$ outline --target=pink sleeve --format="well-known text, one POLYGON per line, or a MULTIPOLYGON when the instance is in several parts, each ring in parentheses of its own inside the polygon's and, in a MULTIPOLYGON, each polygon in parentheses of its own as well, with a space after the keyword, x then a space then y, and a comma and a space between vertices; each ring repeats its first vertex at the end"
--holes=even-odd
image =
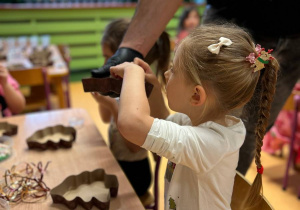
POLYGON ((19 91, 19 83, 9 74, 8 73, 8 77, 7 80, 8 78, 7 82, 12 85, 13 88, 14 86, 14 89, 19 91))
POLYGON ((189 31, 183 30, 177 35, 177 43, 178 43, 187 36, 188 36, 189 33, 187 32, 189 31))

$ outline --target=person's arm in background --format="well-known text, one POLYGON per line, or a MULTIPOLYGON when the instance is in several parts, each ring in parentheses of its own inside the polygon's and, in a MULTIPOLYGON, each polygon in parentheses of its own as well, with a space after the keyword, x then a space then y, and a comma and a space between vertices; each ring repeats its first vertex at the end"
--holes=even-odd
POLYGON ((157 0, 140 0, 138 3, 135 15, 132 19, 128 29, 119 48, 125 47, 133 49, 141 53, 145 57, 163 31, 165 30, 166 26, 173 16, 181 4, 183 0, 163 0, 165 1, 157 0))
POLYGON ((150 114, 153 118, 166 119, 169 115, 170 113, 165 103, 162 93, 162 87, 156 76, 152 71, 149 65, 144 61, 138 58, 134 58, 134 63, 138 65, 144 69, 145 73, 146 81, 152 84, 153 85, 153 89, 148 99, 150 108, 150 114))
POLYGON ((107 96, 103 96, 100 94, 96 92, 93 92, 92 94, 93 98, 97 101, 98 105, 99 113, 101 118, 104 123, 108 123, 111 121, 111 117, 113 117, 115 121, 116 121, 118 114, 118 105, 116 100, 107 96))
MULTIPOLYGON (((92 93, 92 95, 97 102, 98 104, 99 113, 101 118, 104 123, 110 123, 111 121, 111 117, 113 117, 115 123, 117 124, 118 114, 118 103, 115 99, 108 96, 102 96, 101 94, 97 93, 92 93)), ((124 138, 125 141, 124 141, 128 149, 132 152, 137 152, 142 148, 130 142, 124 138)))
POLYGON ((174 15, 177 10, 181 4, 183 0, 150 0, 140 0, 137 5, 136 11, 134 16, 132 19, 128 29, 117 52, 109 59, 105 65, 98 69, 92 70, 92 77, 98 78, 102 78, 110 76, 109 67, 117 65, 126 61, 130 62, 134 60, 135 57, 144 58, 147 54, 165 28, 167 24, 174 15))
POLYGON ((8 79, 9 75, 8 71, 5 67, 0 65, 0 84, 2 87, 4 95, 5 101, 6 102, 8 107, 13 114, 17 114, 21 112, 22 112, 25 107, 25 99, 21 92, 17 90, 9 83, 8 79))

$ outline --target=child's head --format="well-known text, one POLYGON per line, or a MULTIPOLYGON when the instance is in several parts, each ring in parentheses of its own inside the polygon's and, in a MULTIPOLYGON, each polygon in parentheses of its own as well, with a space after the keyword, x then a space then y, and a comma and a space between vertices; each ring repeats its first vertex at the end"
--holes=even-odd
POLYGON ((182 30, 187 30, 189 31, 199 26, 200 22, 200 15, 198 11, 197 7, 186 7, 183 11, 180 17, 178 27, 178 32, 180 32, 182 30))
MULTIPOLYGON (((235 109, 243 106, 249 101, 253 94, 261 72, 254 72, 250 62, 246 61, 246 57, 251 53, 257 54, 254 44, 249 34, 243 30, 231 25, 216 26, 218 25, 204 25, 195 30, 179 45, 175 54, 174 65, 174 71, 183 71, 185 76, 191 83, 202 85, 207 94, 207 103, 206 110, 208 116, 213 116, 217 117, 228 113, 235 109), (224 46, 220 48, 219 54, 214 54, 207 49, 209 45, 219 43, 220 37, 225 37, 229 39, 233 42, 231 46, 224 46)), ((265 66, 267 70, 277 64, 275 59, 265 66)), ((208 117, 202 116, 206 119, 208 117)))
MULTIPOLYGON (((105 62, 116 52, 123 38, 130 23, 130 20, 124 19, 117 19, 108 24, 105 29, 101 42, 102 49, 103 55, 105 58, 105 62)), ((169 35, 165 32, 163 32, 152 48, 150 50, 145 58, 145 62, 147 62, 150 66, 153 62, 157 61, 156 70, 156 75, 162 76, 163 81, 165 81, 163 76, 164 72, 168 69, 170 60, 170 42, 169 35)))
MULTIPOLYGON (((179 73, 185 78, 186 84, 200 85, 205 91, 206 100, 203 106, 202 112, 199 117, 203 121, 218 119, 236 109, 242 107, 252 98, 261 74, 260 90, 261 98, 260 105, 260 109, 258 113, 259 118, 255 132, 257 145, 256 163, 258 168, 261 168, 260 157, 260 149, 267 124, 268 117, 273 95, 275 91, 277 72, 279 67, 275 58, 264 61, 265 56, 263 51, 257 50, 250 35, 242 29, 230 24, 222 25, 204 25, 192 31, 179 45, 175 53, 173 70, 174 74, 179 73), (218 44, 221 37, 229 38, 233 42, 228 46, 221 46, 218 54, 213 53, 207 48, 213 44, 218 44), (257 71, 256 60, 263 63, 261 70, 257 71), (249 59, 250 54, 253 59, 251 63, 249 59)), ((261 183, 256 188, 260 189, 261 183)))
POLYGON ((102 52, 105 59, 105 62, 116 52, 119 46, 122 41, 124 35, 130 23, 130 20, 126 19, 118 19, 109 23, 106 27, 103 34, 101 41, 102 52))

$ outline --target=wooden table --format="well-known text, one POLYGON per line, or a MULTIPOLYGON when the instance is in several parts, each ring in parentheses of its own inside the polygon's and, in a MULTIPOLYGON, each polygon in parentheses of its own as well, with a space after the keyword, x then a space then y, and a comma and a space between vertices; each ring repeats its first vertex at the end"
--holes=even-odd
MULTIPOLYGON (((59 51, 58 47, 55 45, 51 45, 49 46, 51 53, 50 60, 54 61, 53 62, 53 65, 46 67, 48 76, 51 84, 55 87, 57 94, 59 106, 59 108, 67 108, 68 106, 67 98, 65 93, 68 87, 64 79, 65 77, 69 75, 69 70, 67 65, 64 61, 62 56, 59 51)), ((7 66, 7 61, 5 60, 0 60, 0 64, 7 66)))
MULTIPOLYGON (((0 119, 1 122, 5 121, 9 123, 18 125, 18 134, 13 137, 13 155, 9 158, 0 163, 0 168, 8 169, 13 165, 21 161, 32 162, 36 163, 41 160, 44 165, 47 161, 51 161, 44 176, 44 180, 48 187, 53 188, 62 182, 67 176, 76 175, 84 171, 92 171, 99 168, 103 168, 107 174, 113 174, 117 176, 119 183, 119 188, 117 198, 111 198, 110 209, 138 210, 144 208, 129 182, 125 175, 110 151, 92 120, 88 114, 84 109, 62 109, 62 110, 42 112, 38 113, 15 116, 0 119), (39 129, 42 129, 48 126, 53 126, 59 124, 69 126, 70 119, 84 120, 82 127, 75 127, 77 132, 76 140, 70 149, 44 150, 46 151, 28 150, 26 139, 39 129)), ((27 210, 40 209, 67 209, 64 205, 52 203, 50 194, 45 202, 31 204, 21 203, 16 206, 17 209, 27 210)))

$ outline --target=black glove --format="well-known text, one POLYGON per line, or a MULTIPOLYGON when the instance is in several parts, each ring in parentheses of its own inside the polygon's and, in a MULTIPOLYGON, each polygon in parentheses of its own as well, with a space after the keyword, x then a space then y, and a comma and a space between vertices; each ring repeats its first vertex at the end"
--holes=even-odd
POLYGON ((110 67, 113 66, 120 64, 127 61, 128 62, 129 62, 133 61, 135 57, 137 57, 143 59, 144 59, 142 54, 135 50, 129 48, 123 47, 124 48, 119 48, 112 57, 108 59, 106 64, 103 66, 97 69, 95 69, 91 71, 92 77, 97 78, 102 78, 109 77, 110 75, 110 67))

